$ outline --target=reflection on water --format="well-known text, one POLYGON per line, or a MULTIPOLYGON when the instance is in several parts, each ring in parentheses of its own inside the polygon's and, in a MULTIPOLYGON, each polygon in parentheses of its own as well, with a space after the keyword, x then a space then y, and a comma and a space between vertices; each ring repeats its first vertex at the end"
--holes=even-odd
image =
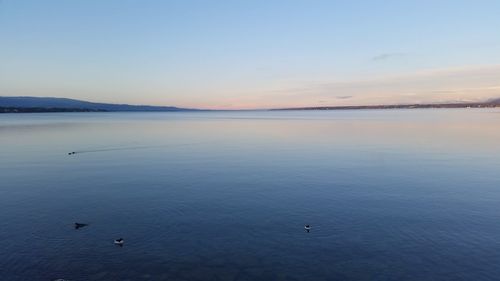
POLYGON ((386 110, 311 112, 235 112, 14 114, 0 115, 0 272, 3 280, 51 280, 59 278, 74 280, 494 280, 500 273, 500 144, 500 111, 489 110, 386 110), (122 248, 112 244, 120 236, 127 242, 122 248), (75 230, 74 222, 85 223, 89 225, 75 230), (304 224, 312 224, 310 233, 304 231, 304 224))

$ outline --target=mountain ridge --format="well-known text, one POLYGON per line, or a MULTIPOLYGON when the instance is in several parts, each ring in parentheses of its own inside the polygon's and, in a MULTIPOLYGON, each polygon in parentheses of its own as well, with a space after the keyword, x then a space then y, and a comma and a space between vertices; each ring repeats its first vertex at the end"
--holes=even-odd
POLYGON ((29 108, 37 109, 39 111, 43 109, 52 110, 60 109, 62 111, 110 111, 114 112, 121 111, 150 111, 154 112, 175 111, 192 111, 197 109, 182 108, 171 106, 132 105, 128 104, 99 103, 67 98, 51 97, 12 96, 0 96, 0 108, 20 109, 24 112, 29 108))

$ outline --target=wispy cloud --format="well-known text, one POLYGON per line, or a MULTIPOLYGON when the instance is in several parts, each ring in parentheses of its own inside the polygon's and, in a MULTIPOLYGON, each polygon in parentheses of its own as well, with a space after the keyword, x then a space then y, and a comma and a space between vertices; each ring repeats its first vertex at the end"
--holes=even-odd
POLYGON ((378 77, 347 81, 329 81, 305 83, 289 88, 281 88, 273 94, 269 93, 269 98, 276 100, 280 96, 282 101, 291 102, 298 105, 304 105, 312 100, 326 101, 334 105, 392 104, 403 103, 424 103, 459 101, 485 101, 492 98, 500 97, 500 65, 491 65, 487 66, 472 66, 442 69, 430 69, 411 73, 389 76, 378 77))
POLYGON ((406 53, 398 52, 394 52, 390 53, 383 53, 375 56, 371 58, 371 60, 376 62, 385 61, 391 59, 397 58, 406 55, 406 53))

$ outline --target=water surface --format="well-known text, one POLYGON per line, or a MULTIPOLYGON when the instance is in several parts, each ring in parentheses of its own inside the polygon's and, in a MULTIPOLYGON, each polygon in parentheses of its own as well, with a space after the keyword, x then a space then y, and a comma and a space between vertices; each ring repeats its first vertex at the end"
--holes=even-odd
POLYGON ((303 111, 271 112, 111 113, 0 114, 0 280, 51 280, 59 278, 70 280, 431 280, 496 280, 500 272, 500 110, 430 110, 303 111), (125 239, 125 247, 115 247, 113 240, 120 237, 125 239), (73 222, 90 223, 87 227, 75 230, 73 222), (306 223, 313 225, 310 234, 303 231, 306 223))

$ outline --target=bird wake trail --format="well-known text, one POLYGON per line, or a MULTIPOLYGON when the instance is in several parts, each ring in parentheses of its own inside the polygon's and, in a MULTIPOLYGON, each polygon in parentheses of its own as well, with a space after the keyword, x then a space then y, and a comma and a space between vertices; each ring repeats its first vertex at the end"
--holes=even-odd
POLYGON ((94 153, 104 152, 121 151, 133 150, 148 149, 163 148, 176 147, 180 147, 197 145, 211 143, 209 142, 199 142, 197 143, 173 144, 165 145, 161 145, 139 146, 119 147, 115 147, 100 149, 78 150, 76 150, 70 154, 73 154, 94 153))

